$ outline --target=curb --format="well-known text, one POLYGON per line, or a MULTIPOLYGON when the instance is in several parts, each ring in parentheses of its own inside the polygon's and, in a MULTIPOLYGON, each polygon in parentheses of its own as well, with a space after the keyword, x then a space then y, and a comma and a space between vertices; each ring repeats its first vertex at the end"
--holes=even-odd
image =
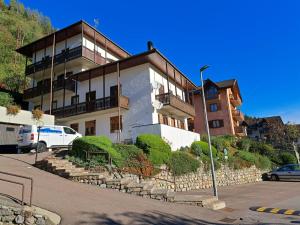
POLYGON ((276 208, 272 208, 264 207, 258 206, 260 207, 251 207, 250 210, 258 212, 270 213, 275 214, 289 215, 296 216, 300 216, 300 210, 286 209, 276 208))

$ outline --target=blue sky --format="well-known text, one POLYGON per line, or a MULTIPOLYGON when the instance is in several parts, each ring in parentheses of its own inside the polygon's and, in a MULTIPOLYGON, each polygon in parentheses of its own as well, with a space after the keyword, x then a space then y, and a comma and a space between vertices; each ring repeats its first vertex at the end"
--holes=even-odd
POLYGON ((285 122, 290 121, 300 123, 300 1, 294 0, 285 1, 279 0, 254 0, 250 1, 228 0, 163 1, 159 0, 145 1, 138 0, 118 1, 107 1, 87 0, 83 1, 55 0, 23 0, 22 2, 28 7, 37 9, 51 18, 53 25, 57 28, 61 28, 82 19, 94 26, 94 17, 99 19, 98 29, 131 53, 135 54, 146 50, 146 42, 151 39, 155 46, 197 84, 199 84, 199 68, 204 64, 208 64, 212 67, 205 72, 205 77, 216 81, 233 78, 238 79, 239 84, 244 102, 242 108, 246 114, 256 116, 264 116, 281 115, 285 122))

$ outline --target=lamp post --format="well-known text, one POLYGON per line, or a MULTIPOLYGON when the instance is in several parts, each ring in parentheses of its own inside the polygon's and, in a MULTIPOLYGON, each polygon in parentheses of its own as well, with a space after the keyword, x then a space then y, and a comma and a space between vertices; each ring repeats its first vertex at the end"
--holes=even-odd
POLYGON ((209 150, 210 154, 211 168, 212 177, 213 185, 213 189, 214 195, 218 200, 218 193, 216 184, 216 180, 214 164, 212 150, 210 134, 208 121, 206 104, 204 86, 203 75, 203 71, 210 67, 208 65, 204 65, 204 66, 200 68, 200 77, 202 85, 202 95, 204 110, 205 119, 206 127, 208 138, 209 150))

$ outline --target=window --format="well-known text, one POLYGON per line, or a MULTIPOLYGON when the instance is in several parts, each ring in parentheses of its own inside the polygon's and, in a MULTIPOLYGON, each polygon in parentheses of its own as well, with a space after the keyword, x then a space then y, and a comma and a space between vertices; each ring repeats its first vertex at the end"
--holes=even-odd
POLYGON ((75 124, 71 124, 70 127, 74 130, 78 132, 79 128, 79 127, 78 123, 73 123, 75 124))
POLYGON ((219 128, 224 126, 224 121, 222 120, 211 120, 213 121, 209 121, 209 127, 212 128, 219 128))
POLYGON ((76 96, 72 96, 71 99, 71 105, 75 105, 79 103, 79 95, 74 95, 76 96))
POLYGON ((211 104, 209 106, 210 112, 214 112, 218 111, 218 104, 216 103, 211 104))
POLYGON ((65 134, 69 134, 73 135, 77 133, 72 129, 67 127, 63 127, 65 134))
POLYGON ((92 120, 94 121, 86 121, 85 124, 85 135, 87 136, 91 136, 95 135, 96 120, 92 120))
POLYGON ((52 109, 57 109, 57 100, 56 100, 52 102, 52 109))
POLYGON ((211 86, 207 88, 206 91, 206 98, 211 99, 216 98, 218 94, 218 91, 216 87, 212 86, 211 86))
POLYGON ((13 127, 6 127, 6 131, 10 132, 14 132, 15 130, 15 128, 13 127))
POLYGON ((120 122, 121 122, 119 125, 119 116, 113 116, 115 117, 111 117, 110 120, 110 129, 111 133, 115 133, 113 132, 120 130, 118 129, 122 130, 122 116, 120 116, 120 122))

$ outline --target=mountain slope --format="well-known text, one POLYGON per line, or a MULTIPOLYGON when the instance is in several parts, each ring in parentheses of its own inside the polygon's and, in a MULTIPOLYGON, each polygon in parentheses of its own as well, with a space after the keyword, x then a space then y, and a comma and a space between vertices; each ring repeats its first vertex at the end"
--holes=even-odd
POLYGON ((9 4, 5 4, 3 0, 0 0, 0 71, 0 83, 4 85, 7 89, 15 91, 22 91, 27 82, 24 75, 25 63, 25 58, 15 52, 15 49, 20 47, 50 33, 54 30, 48 17, 43 16, 40 12, 26 8, 25 8, 23 4, 14 0, 10 0, 9 4))

